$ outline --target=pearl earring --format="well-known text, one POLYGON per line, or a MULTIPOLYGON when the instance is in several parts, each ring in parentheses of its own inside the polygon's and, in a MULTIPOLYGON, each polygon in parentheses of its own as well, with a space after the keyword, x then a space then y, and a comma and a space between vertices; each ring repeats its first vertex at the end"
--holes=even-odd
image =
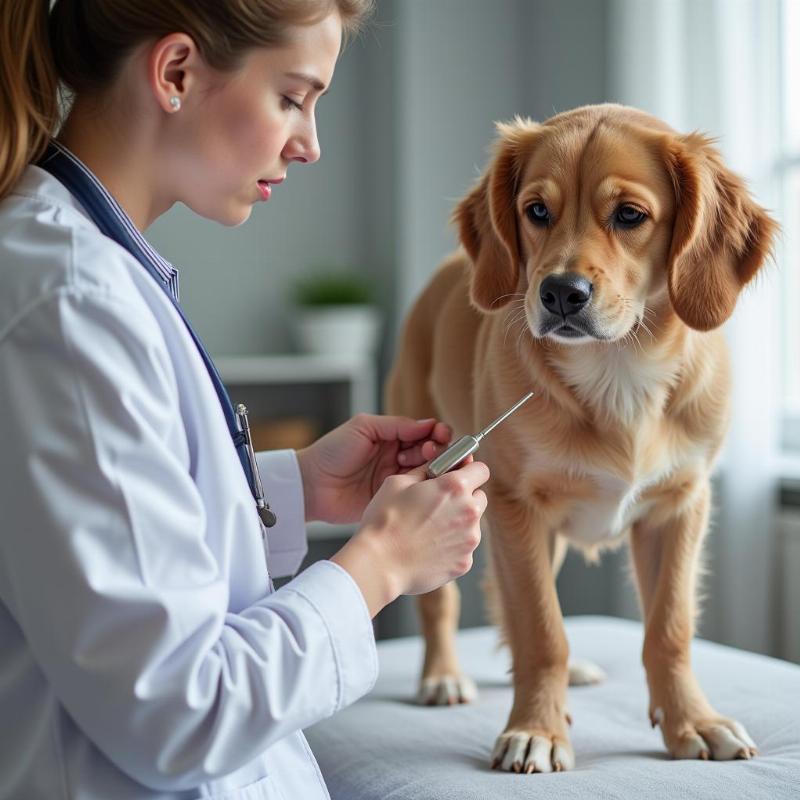
POLYGON ((169 102, 171 107, 173 111, 179 111, 181 107, 181 101, 180 97, 176 96, 171 96, 169 102))

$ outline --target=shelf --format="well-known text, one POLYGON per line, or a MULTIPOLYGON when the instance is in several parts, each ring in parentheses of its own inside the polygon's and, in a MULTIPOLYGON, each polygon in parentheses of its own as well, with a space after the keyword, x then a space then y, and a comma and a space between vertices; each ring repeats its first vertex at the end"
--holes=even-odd
POLYGON ((256 356, 222 356, 214 359, 223 382, 234 384, 253 384, 326 383, 334 381, 360 381, 366 373, 370 374, 374 368, 372 361, 367 357, 347 355, 276 354, 256 356))
POLYGON ((274 400, 283 397, 282 405, 292 405, 294 396, 301 403, 297 410, 302 409, 303 395, 307 399, 311 391, 320 414, 336 417, 327 421, 327 429, 360 412, 376 413, 376 368, 373 357, 366 355, 342 354, 325 355, 288 353, 267 355, 223 356, 214 359, 221 377, 227 387, 236 387, 236 395, 248 395, 252 401, 257 396, 274 400), (332 405, 334 396, 344 397, 345 404, 332 405), (325 389, 323 396, 318 390, 325 389))
POLYGON ((358 527, 354 524, 331 524, 323 522, 312 522, 307 524, 307 536, 309 541, 320 541, 336 539, 348 538, 353 535, 358 527))
MULTIPOLYGON (((251 419, 277 417, 289 415, 304 415, 317 420, 324 431, 332 428, 359 412, 375 413, 375 391, 376 370, 373 357, 349 354, 321 355, 287 353, 255 356, 219 356, 214 359, 221 378, 227 387, 235 387, 236 396, 250 408, 251 419)), ((356 531, 356 526, 314 522, 307 525, 309 542, 322 542, 348 538, 356 531)))

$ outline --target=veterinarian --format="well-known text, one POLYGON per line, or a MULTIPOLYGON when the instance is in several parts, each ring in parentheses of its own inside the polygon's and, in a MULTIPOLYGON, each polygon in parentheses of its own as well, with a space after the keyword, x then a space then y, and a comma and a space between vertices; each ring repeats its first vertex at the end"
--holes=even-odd
POLYGON ((218 798, 310 800, 329 796, 301 730, 355 701, 374 685, 377 663, 371 617, 400 594, 426 592, 467 571, 478 539, 488 469, 477 461, 438 479, 424 480, 424 465, 450 438, 443 423, 384 416, 357 416, 301 452, 249 453, 245 419, 232 404, 178 303, 177 272, 149 246, 140 233, 178 201, 210 220, 238 226, 283 178, 290 163, 309 164, 319 159, 314 106, 330 84, 343 39, 363 22, 372 0, 56 0, 0 0, 2 80, 0 84, 0 530, 0 799, 218 798), (275 590, 270 577, 294 573, 305 551, 304 523, 313 519, 361 524, 344 549, 275 590), (58 82, 68 86, 74 102, 59 125, 58 82))

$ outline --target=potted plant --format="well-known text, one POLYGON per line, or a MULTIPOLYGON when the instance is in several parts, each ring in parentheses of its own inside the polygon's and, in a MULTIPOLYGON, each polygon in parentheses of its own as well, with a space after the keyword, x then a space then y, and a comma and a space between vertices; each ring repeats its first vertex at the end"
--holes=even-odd
POLYGON ((381 323, 381 316, 373 301, 373 288, 363 275, 352 271, 340 270, 315 272, 298 280, 294 285, 294 302, 296 309, 295 331, 299 347, 303 352, 322 354, 338 354, 343 353, 367 356, 374 354, 378 345, 381 323))

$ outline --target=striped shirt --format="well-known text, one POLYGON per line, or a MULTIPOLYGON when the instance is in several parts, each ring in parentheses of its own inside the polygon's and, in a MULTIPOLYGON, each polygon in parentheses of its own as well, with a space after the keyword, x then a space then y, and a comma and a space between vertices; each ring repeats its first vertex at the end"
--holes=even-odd
POLYGON ((56 140, 52 140, 52 146, 71 161, 91 182, 107 205, 107 210, 128 233, 139 247, 143 256, 147 259, 176 301, 179 300, 179 274, 177 269, 163 258, 145 239, 119 204, 87 166, 64 146, 56 140))

